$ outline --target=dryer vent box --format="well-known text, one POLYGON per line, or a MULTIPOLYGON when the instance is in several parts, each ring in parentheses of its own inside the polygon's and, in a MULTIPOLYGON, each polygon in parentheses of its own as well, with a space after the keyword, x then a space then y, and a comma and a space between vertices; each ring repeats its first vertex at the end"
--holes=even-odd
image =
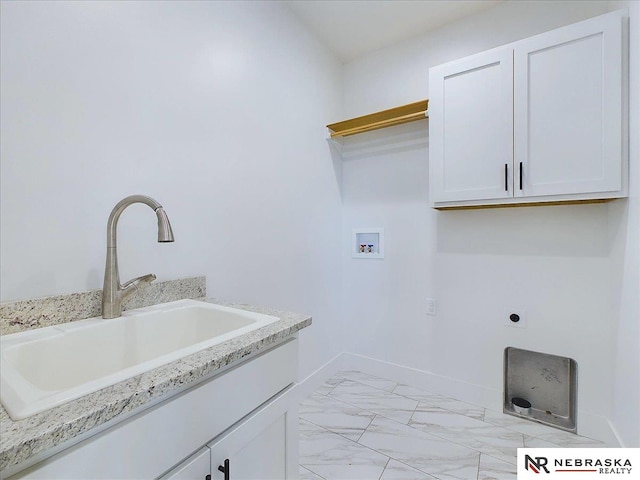
POLYGON ((571 358, 530 351, 511 347, 507 347, 504 351, 504 395, 503 412, 512 415, 541 423, 575 433, 577 429, 576 409, 577 385, 577 363, 571 358))

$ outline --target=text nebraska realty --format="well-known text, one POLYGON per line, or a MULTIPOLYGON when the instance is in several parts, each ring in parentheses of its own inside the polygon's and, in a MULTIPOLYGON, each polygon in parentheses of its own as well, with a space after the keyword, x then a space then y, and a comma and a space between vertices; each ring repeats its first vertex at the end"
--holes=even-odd
MULTIPOLYGON (((582 458, 568 459, 554 459, 553 465, 555 472, 592 472, 602 474, 631 474, 632 466, 630 459, 612 459, 614 458, 598 459, 582 458)), ((550 473, 547 467, 548 461, 547 457, 531 457, 525 454, 525 468, 529 471, 529 467, 538 472, 543 471, 550 473)))

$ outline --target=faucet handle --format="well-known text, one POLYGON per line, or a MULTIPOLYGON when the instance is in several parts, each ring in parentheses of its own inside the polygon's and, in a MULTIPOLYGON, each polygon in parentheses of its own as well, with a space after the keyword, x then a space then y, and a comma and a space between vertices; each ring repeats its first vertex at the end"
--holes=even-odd
POLYGON ((130 280, 124 283, 121 287, 123 289, 127 288, 128 286, 132 285, 137 288, 137 284, 142 283, 149 283, 153 282, 157 278, 155 274, 151 273, 151 274, 144 275, 130 280))

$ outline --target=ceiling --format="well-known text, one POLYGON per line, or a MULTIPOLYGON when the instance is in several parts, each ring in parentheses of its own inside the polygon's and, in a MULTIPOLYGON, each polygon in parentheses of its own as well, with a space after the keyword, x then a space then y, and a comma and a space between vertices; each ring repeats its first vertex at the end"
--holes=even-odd
POLYGON ((368 53, 439 27, 447 23, 492 7, 503 0, 286 0, 284 1, 299 19, 309 27, 344 63, 368 53))

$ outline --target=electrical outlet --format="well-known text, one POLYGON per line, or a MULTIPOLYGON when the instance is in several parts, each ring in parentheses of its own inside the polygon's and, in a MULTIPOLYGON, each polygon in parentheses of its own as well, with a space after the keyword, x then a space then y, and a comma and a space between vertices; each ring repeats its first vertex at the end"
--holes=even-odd
POLYGON ((435 316, 436 314, 436 303, 435 299, 431 298, 427 298, 426 301, 426 311, 427 315, 435 316))
POLYGON ((519 328, 526 328, 527 318, 525 309, 521 307, 513 307, 509 308, 506 308, 504 312, 503 319, 504 325, 519 328))

